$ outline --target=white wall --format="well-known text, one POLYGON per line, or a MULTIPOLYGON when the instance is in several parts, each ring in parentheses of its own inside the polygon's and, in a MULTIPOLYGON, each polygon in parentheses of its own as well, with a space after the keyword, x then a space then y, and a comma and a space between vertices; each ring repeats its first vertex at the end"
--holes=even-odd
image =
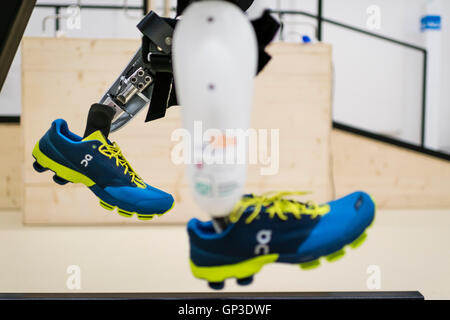
MULTIPOLYGON (((336 27, 324 23, 324 41, 333 44, 333 51, 335 71, 335 83, 334 120, 372 131, 393 136, 408 142, 416 143, 420 142, 422 76, 423 72, 422 56, 420 52, 404 48, 336 27)), ((381 29, 374 32, 422 47, 426 46, 424 34, 420 30, 420 20, 425 12, 425 5, 428 0, 324 0, 324 17, 367 30, 367 8, 371 5, 378 5, 381 10, 381 29)), ((450 1, 441 0, 443 24, 442 37, 443 41, 441 87, 440 119, 439 128, 439 149, 450 148, 450 90, 445 90, 450 84, 450 40, 450 31, 446 20, 450 18, 450 1)), ((265 7, 300 10, 317 14, 317 0, 284 0, 274 1, 264 0, 253 5, 250 15, 255 16, 265 7)), ((311 30, 304 26, 298 26, 298 22, 310 22, 314 20, 298 16, 286 16, 285 39, 298 41, 301 33, 311 34, 311 30)))
POLYGON ((440 129, 440 147, 450 153, 450 79, 450 1, 441 1, 442 10, 443 28, 442 27, 443 48, 442 55, 443 59, 441 85, 442 89, 441 94, 441 122, 439 127, 440 129))
MULTIPOLYGON (((363 72, 359 72, 364 80, 357 88, 364 90, 364 85, 374 89, 366 94, 373 97, 364 107, 358 106, 356 99, 351 99, 348 95, 343 97, 344 90, 337 89, 335 105, 335 119, 341 121, 349 121, 351 113, 358 109, 362 111, 353 121, 354 126, 358 122, 362 123, 364 128, 371 128, 376 131, 394 135, 408 142, 418 142, 420 137, 422 74, 422 56, 418 52, 371 40, 365 43, 356 41, 352 46, 350 39, 345 40, 343 34, 350 34, 344 32, 340 34, 328 32, 325 27, 325 39, 336 45, 335 60, 336 68, 341 67, 341 72, 347 72, 344 66, 351 66, 352 62, 345 59, 345 54, 362 49, 364 59, 369 76, 363 72), (347 49, 339 48, 345 43, 349 44, 347 49), (367 55, 367 51, 373 52, 373 56, 367 55), (363 114, 369 115, 369 119, 363 118, 363 114), (381 111, 377 114, 373 112, 377 109, 381 111), (374 99, 377 95, 381 100, 374 99)), ((422 47, 426 47, 426 39, 424 33, 420 32, 420 20, 426 11, 427 0, 345 0, 345 8, 340 0, 325 0, 325 16, 361 28, 366 28, 366 8, 370 5, 377 4, 381 9, 381 29, 375 32, 422 47)), ((450 15, 450 1, 434 0, 441 3, 441 14, 443 19, 442 42, 442 59, 438 63, 442 74, 436 73, 427 74, 429 83, 442 88, 441 92, 437 91, 438 99, 437 113, 440 117, 428 124, 428 128, 435 127, 440 131, 435 145, 436 149, 443 149, 450 144, 450 133, 448 126, 450 119, 450 95, 446 89, 450 84, 450 55, 449 28, 446 22, 450 15)), ((340 75, 337 70, 338 86, 343 86, 342 82, 351 81, 347 75, 340 75)), ((428 87, 428 111, 433 107, 433 92, 428 87)), ((355 75, 359 73, 353 70, 350 74, 355 75)), ((363 63, 358 66, 363 68, 363 63)))
MULTIPOLYGON (((324 40, 334 44, 334 54, 336 73, 336 86, 334 120, 379 133, 393 136, 412 143, 420 143, 422 74, 423 72, 422 53, 362 35, 326 24, 324 30, 325 35, 324 40)), ((366 24, 368 17, 366 11, 369 6, 375 4, 381 8, 381 29, 375 32, 400 40, 419 45, 421 36, 419 31, 420 9, 421 1, 409 1, 409 5, 404 0, 380 0, 376 1, 370 0, 346 1, 346 6, 342 7, 342 2, 334 0, 327 0, 324 14, 328 17, 369 31, 366 24)))

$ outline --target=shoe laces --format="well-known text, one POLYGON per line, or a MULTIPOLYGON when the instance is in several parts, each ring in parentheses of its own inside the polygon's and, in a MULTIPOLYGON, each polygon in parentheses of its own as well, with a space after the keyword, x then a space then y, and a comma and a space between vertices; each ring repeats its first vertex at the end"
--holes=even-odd
POLYGON ((285 197, 292 196, 296 196, 309 194, 311 192, 295 191, 282 191, 280 192, 266 192, 259 196, 244 196, 235 206, 230 215, 230 221, 234 223, 238 221, 244 212, 250 207, 254 207, 252 213, 246 218, 245 223, 249 224, 260 215, 263 206, 271 219, 275 217, 275 216, 282 220, 288 220, 288 213, 292 214, 297 219, 301 219, 301 215, 309 215, 315 218, 320 215, 323 215, 329 212, 329 204, 319 205, 311 200, 304 203, 293 200, 285 197))
POLYGON ((98 148, 99 152, 111 159, 115 158, 117 166, 122 166, 124 169, 124 174, 130 173, 131 180, 137 187, 145 189, 146 185, 142 178, 137 174, 123 155, 120 148, 115 141, 113 144, 103 144, 98 148))

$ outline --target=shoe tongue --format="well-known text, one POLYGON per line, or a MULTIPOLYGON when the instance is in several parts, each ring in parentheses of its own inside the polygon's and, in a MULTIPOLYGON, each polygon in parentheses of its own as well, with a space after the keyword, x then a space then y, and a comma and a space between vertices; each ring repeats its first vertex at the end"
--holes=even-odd
POLYGON ((92 133, 88 136, 83 139, 82 140, 82 141, 86 141, 95 140, 99 141, 103 144, 110 144, 104 136, 100 130, 98 130, 92 133))

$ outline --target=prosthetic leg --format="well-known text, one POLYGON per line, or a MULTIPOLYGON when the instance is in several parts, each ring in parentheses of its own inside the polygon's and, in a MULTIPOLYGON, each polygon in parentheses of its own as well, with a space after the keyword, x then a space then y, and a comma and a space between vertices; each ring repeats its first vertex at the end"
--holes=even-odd
POLYGON ((174 74, 177 85, 177 96, 182 106, 183 125, 190 133, 192 142, 189 154, 193 155, 187 168, 190 183, 196 202, 214 218, 216 230, 221 231, 226 224, 227 217, 242 195, 247 171, 247 151, 245 133, 249 126, 253 92, 253 84, 258 62, 256 34, 249 21, 241 10, 233 4, 222 1, 202 1, 193 4, 187 8, 174 34, 173 53, 174 74))
POLYGON ((91 106, 86 132, 96 129, 83 139, 70 132, 64 120, 57 120, 33 149, 34 167, 39 173, 50 169, 55 172, 54 180, 58 183, 81 182, 100 198, 100 205, 109 211, 117 207, 119 215, 127 217, 136 214, 139 219, 149 220, 170 210, 174 204, 172 196, 145 183, 131 167, 116 143, 112 143, 101 134, 108 133, 110 123, 112 132, 127 123, 146 105, 150 104, 146 121, 164 117, 166 108, 176 103, 177 95, 181 102, 183 123, 191 142, 185 150, 189 180, 197 203, 214 218, 205 222, 192 218, 187 225, 190 247, 190 264, 193 275, 208 282, 211 288, 222 289, 228 278, 234 278, 239 285, 248 285, 264 265, 275 262, 298 264, 304 269, 318 267, 321 257, 333 262, 343 256, 347 246, 357 247, 364 241, 366 229, 372 224, 375 214, 375 204, 370 195, 360 191, 327 203, 301 202, 291 198, 306 192, 286 192, 242 195, 247 169, 247 155, 246 130, 249 126, 254 77, 271 58, 263 51, 279 27, 267 13, 260 19, 249 22, 239 7, 229 1, 197 1, 187 6, 180 21, 161 18, 150 12, 138 26, 144 35, 141 48, 102 99, 102 103, 91 106), (175 83, 172 72, 172 57, 175 74, 175 83))
POLYGON ((177 19, 161 18, 155 12, 150 12, 137 26, 143 35, 142 44, 123 71, 101 99, 99 103, 92 106, 88 116, 85 137, 93 131, 98 130, 115 132, 126 124, 146 106, 150 105, 145 121, 149 121, 164 117, 167 108, 177 103, 172 84, 173 80, 172 72, 171 49, 172 35, 177 19), (98 123, 107 126, 107 130, 103 127, 98 127, 98 123), (101 106, 109 111, 101 112, 101 106))
MULTIPOLYGON (((175 91, 175 84, 173 80, 172 59, 172 42, 173 34, 179 19, 163 18, 151 11, 140 21, 137 27, 142 34, 142 44, 125 68, 97 104, 93 105, 89 113, 84 137, 97 130, 101 130, 105 136, 123 127, 148 105, 149 106, 146 118, 146 122, 164 117, 167 108, 178 103, 175 91)), ((263 50, 271 41, 279 28, 279 24, 266 12, 259 18, 251 22, 257 36, 258 46, 258 73, 267 64, 271 57, 263 50)), ((214 2, 214 7, 219 2, 227 2, 231 6, 244 12, 249 8, 254 0, 223 0, 214 2)), ((193 0, 178 0, 177 17, 181 16, 193 0)), ((238 29, 234 28, 234 34, 230 32, 228 36, 237 38, 241 36, 238 29)), ((203 34, 203 30, 197 30, 198 35, 190 35, 196 37, 203 34)), ((190 55, 195 54, 198 48, 194 48, 190 55)), ((215 35, 221 37, 221 33, 215 35)), ((227 28, 233 27, 228 24, 227 28)))
MULTIPOLYGON (((101 130, 106 136, 109 131, 114 132, 122 127, 135 117, 145 106, 149 105, 146 122, 164 117, 167 108, 177 103, 173 82, 171 50, 173 33, 179 19, 163 18, 151 11, 140 21, 137 27, 142 34, 142 46, 137 51, 117 79, 107 91, 96 106, 92 108, 89 114, 84 138, 96 130, 101 130), (113 109, 103 112, 101 110, 100 105, 106 106, 104 109, 113 109)), ((266 16, 262 25, 256 25, 260 31, 266 33, 275 27, 278 29, 278 24, 266 16), (268 26, 269 30, 262 30, 268 26)), ((245 12, 254 0, 226 0, 233 4, 235 8, 239 8, 245 12)), ((180 16, 193 0, 178 0, 177 16, 180 16)), ((267 63, 269 57, 264 52, 264 58, 260 60, 263 64, 267 63)), ((262 54, 266 44, 262 44, 262 54)))
POLYGON ((174 33, 173 50, 173 63, 177 94, 182 106, 183 125, 189 133, 191 145, 184 149, 189 157, 185 155, 189 180, 196 202, 212 216, 213 220, 204 222, 194 218, 189 221, 187 227, 190 245, 190 266, 194 277, 206 280, 212 289, 223 289, 226 279, 235 278, 239 285, 248 285, 265 264, 276 262, 300 264, 305 270, 319 265, 319 258, 326 256, 327 261, 334 261, 343 255, 345 245, 358 246, 365 238, 365 231, 373 221, 376 206, 370 196, 362 192, 356 192, 346 197, 324 204, 295 201, 292 197, 306 194, 302 192, 290 192, 266 193, 260 196, 251 194, 242 197, 247 170, 247 153, 246 132, 249 126, 253 91, 253 80, 265 56, 257 49, 262 37, 257 36, 244 14, 234 5, 221 1, 200 1, 192 4, 187 8, 174 33))
POLYGON ((190 160, 188 172, 196 201, 214 218, 217 231, 222 230, 227 224, 227 215, 241 196, 246 175, 246 162, 247 152, 245 132, 248 127, 253 89, 253 78, 271 59, 264 49, 277 32, 280 25, 266 11, 261 18, 249 22, 244 13, 254 0, 201 1, 191 4, 192 0, 178 0, 177 16, 183 14, 181 19, 162 18, 152 11, 136 26, 143 33, 142 45, 117 79, 107 91, 98 104, 92 106, 89 113, 84 138, 100 129, 105 137, 127 124, 145 106, 149 105, 146 122, 164 117, 167 108, 178 103, 172 69, 172 58, 176 60, 177 69, 176 73, 177 91, 182 98, 184 125, 192 135, 205 133, 205 137, 195 137, 191 152, 195 158, 190 160), (172 52, 173 35, 176 28, 176 52, 172 52), (197 133, 199 126, 204 128, 197 133), (209 159, 203 158, 205 152, 209 159))

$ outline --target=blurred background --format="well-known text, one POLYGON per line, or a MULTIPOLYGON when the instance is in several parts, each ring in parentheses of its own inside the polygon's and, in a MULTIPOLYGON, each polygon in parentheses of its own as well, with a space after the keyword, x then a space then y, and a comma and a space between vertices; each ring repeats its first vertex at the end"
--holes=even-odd
MULTIPOLYGON (((384 136, 419 147, 441 152, 448 155, 450 151, 450 91, 444 89, 450 87, 450 32, 445 22, 450 15, 450 2, 439 0, 346 0, 323 0, 320 13, 318 0, 291 1, 287 0, 257 0, 247 12, 251 18, 258 16, 263 10, 269 8, 279 13, 274 15, 284 24, 277 38, 284 41, 299 42, 305 34, 312 39, 318 37, 317 15, 323 17, 320 33, 320 39, 333 45, 334 79, 333 120, 337 123, 384 136), (439 15, 443 24, 438 33, 423 29, 421 19, 428 15, 439 15), (367 33, 374 33, 388 39, 377 37, 367 33), (357 28, 359 32, 349 28, 357 28)), ((123 38, 138 39, 140 35, 135 26, 149 6, 161 15, 175 16, 175 1, 153 0, 103 0, 57 1, 38 0, 24 36, 40 37, 123 38)), ((20 53, 19 49, 0 97, 0 116, 19 116, 21 112, 20 76, 20 53)))
MULTIPOLYGON (((292 189, 314 191, 311 199, 319 201, 333 199, 359 189, 369 192, 377 203, 377 218, 365 244, 356 251, 349 250, 344 259, 305 273, 296 266, 279 264, 266 266, 249 289, 228 281, 227 291, 316 291, 419 290, 428 298, 450 298, 450 250, 450 85, 450 0, 256 0, 247 12, 250 18, 257 17, 267 8, 283 25, 269 51, 274 59, 256 79, 254 128, 280 128, 280 170, 278 175, 261 177, 259 168, 249 167, 248 192, 292 189), (380 278, 379 286, 370 285, 374 271, 380 278)), ((181 125, 178 107, 169 108, 166 118, 145 124, 141 118, 114 134, 135 169, 152 184, 173 194, 177 205, 168 216, 149 223, 105 213, 88 189, 78 184, 55 185, 49 173, 39 174, 33 171, 31 152, 34 145, 56 117, 65 118, 76 133, 83 130, 89 106, 100 98, 139 46, 141 34, 135 26, 147 11, 153 10, 162 16, 175 16, 176 0, 38 0, 0 94, 0 148, 2 152, 0 171, 0 292, 178 292, 209 291, 207 284, 192 277, 189 267, 189 249, 185 222, 191 217, 208 218, 193 202, 184 174, 184 166, 175 166, 170 160, 170 133, 181 125), (71 277, 78 272, 81 280, 73 285, 71 277)))

